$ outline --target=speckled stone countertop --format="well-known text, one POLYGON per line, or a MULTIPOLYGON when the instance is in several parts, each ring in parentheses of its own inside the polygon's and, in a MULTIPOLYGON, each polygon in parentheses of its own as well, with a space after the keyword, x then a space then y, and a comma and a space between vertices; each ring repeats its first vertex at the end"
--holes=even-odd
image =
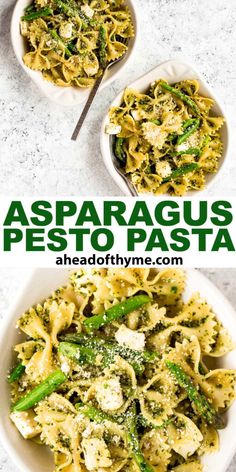
MULTIPOLYGON (((184 56, 196 65, 225 104, 232 126, 236 127, 236 116, 234 108, 236 101, 236 30, 235 26, 236 8, 236 0, 135 0, 140 13, 141 33, 135 56, 121 77, 98 96, 85 125, 79 140, 75 143, 70 141, 71 134, 80 113, 81 107, 65 109, 53 104, 43 97, 18 64, 14 56, 10 42, 10 21, 14 0, 1 0, 1 38, 2 56, 0 69, 1 85, 1 155, 0 194, 11 193, 18 195, 66 195, 87 195, 91 193, 96 195, 119 196, 121 192, 109 176, 103 164, 99 147, 99 135, 101 120, 112 99, 126 85, 161 62, 170 58, 184 56)), ((209 191, 210 195, 224 194, 229 196, 236 192, 236 168, 232 155, 221 177, 209 191)))
MULTIPOLYGON (((7 310, 9 305, 17 292, 22 283, 22 279, 27 275, 26 271, 9 269, 0 269, 0 320, 4 318, 4 314, 7 310)), ((232 270, 224 269, 221 270, 216 269, 201 270, 224 294, 236 309, 236 294, 235 289, 236 269, 230 269, 232 270)), ((5 472, 16 472, 16 468, 0 444, 0 471, 5 472)), ((228 472, 235 472, 236 468, 236 455, 227 471, 228 472)), ((214 472, 213 470, 208 472, 214 472)))

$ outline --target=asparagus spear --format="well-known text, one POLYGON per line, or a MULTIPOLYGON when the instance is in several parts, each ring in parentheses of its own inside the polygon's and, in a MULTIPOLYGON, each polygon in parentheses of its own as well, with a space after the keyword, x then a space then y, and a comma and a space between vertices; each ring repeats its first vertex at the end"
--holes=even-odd
POLYGON ((185 120, 182 124, 182 128, 185 130, 186 129, 193 124, 194 124, 196 119, 194 118, 189 119, 185 120))
POLYGON ((25 366, 21 363, 20 363, 14 368, 13 369, 8 377, 8 382, 11 383, 15 382, 17 380, 22 376, 25 371, 25 366))
POLYGON ((68 334, 59 338, 77 344, 86 344, 87 346, 95 348, 101 352, 101 350, 107 351, 110 353, 121 355, 122 353, 124 357, 139 361, 141 360, 144 362, 151 362, 155 360, 159 355, 155 352, 144 350, 146 351, 136 351, 125 346, 112 342, 108 342, 101 338, 81 333, 77 334, 68 334))
POLYGON ((37 11, 29 12, 31 13, 22 16, 21 19, 25 21, 29 21, 34 20, 39 18, 48 16, 53 14, 53 10, 50 8, 43 8, 37 11))
POLYGON ((56 5, 58 6, 60 10, 68 16, 70 17, 74 17, 78 16, 78 12, 75 10, 69 5, 65 2, 63 2, 60 0, 55 0, 56 5))
POLYGON ((161 357, 157 352, 145 350, 143 351, 136 351, 125 346, 112 342, 108 342, 101 338, 81 333, 76 334, 67 334, 63 336, 59 336, 61 341, 69 342, 77 344, 81 344, 87 347, 91 347, 97 349, 99 353, 102 351, 115 355, 120 355, 129 361, 137 361, 138 363, 143 362, 153 362, 161 357))
POLYGON ((68 357, 78 364, 82 363, 86 363, 94 365, 96 362, 96 357, 98 353, 93 350, 92 348, 83 346, 78 346, 78 345, 66 342, 63 342, 59 344, 58 348, 58 352, 67 357, 68 357))
POLYGON ((199 118, 192 120, 192 123, 186 128, 185 128, 186 130, 182 135, 178 136, 177 143, 177 145, 179 145, 183 143, 199 128, 200 124, 200 119, 199 118))
POLYGON ((64 42, 61 38, 56 31, 57 30, 50 30, 50 33, 53 39, 54 39, 64 47, 65 53, 68 57, 71 57, 72 55, 71 51, 69 50, 64 42))
POLYGON ((168 182, 182 176, 199 168, 199 165, 196 163, 190 163, 192 164, 187 164, 175 170, 167 177, 163 179, 163 183, 168 182))
POLYGON ((221 429, 225 427, 223 420, 214 408, 210 404, 204 394, 201 394, 194 385, 191 378, 184 371, 181 366, 170 361, 166 361, 166 365, 173 375, 180 386, 186 390, 188 397, 194 404, 200 416, 204 419, 206 423, 211 425, 217 429, 221 429))
POLYGON ((164 82, 160 82, 160 86, 164 89, 168 91, 179 98, 184 102, 191 108, 192 108, 195 113, 199 116, 200 115, 200 111, 198 107, 194 101, 187 95, 164 82))
POLYGON ((190 148, 184 151, 178 151, 178 152, 176 151, 172 153, 173 156, 184 155, 188 154, 189 155, 194 155, 199 156, 201 154, 201 150, 198 148, 190 148))
POLYGON ((96 330, 105 325, 117 319, 119 319, 128 314, 136 310, 142 306, 150 302, 152 300, 146 295, 138 295, 125 300, 120 303, 113 306, 106 311, 102 314, 96 315, 86 319, 83 323, 86 329, 90 331, 96 330))
POLYGON ((106 50, 107 46, 106 37, 106 28, 102 25, 101 24, 99 31, 98 41, 99 49, 99 61, 102 68, 105 69, 107 65, 106 50))
POLYGON ((55 0, 56 3, 60 10, 69 17, 78 17, 82 20, 84 29, 86 29, 88 25, 94 25, 96 20, 92 20, 85 15, 81 10, 77 9, 77 4, 71 1, 69 3, 67 0, 61 1, 63 0, 55 0))
POLYGON ((67 380, 66 375, 62 371, 58 370, 52 374, 45 379, 44 381, 23 397, 12 406, 12 411, 17 412, 28 410, 53 392, 57 390, 59 386, 67 380))
POLYGON ((153 468, 148 464, 144 456, 141 451, 139 443, 137 428, 137 414, 135 405, 133 405, 130 409, 127 416, 127 421, 128 431, 127 436, 128 444, 130 448, 132 454, 141 472, 154 472, 153 468))
POLYGON ((136 351, 114 343, 106 343, 102 340, 98 338, 87 338, 80 334, 79 340, 75 335, 68 335, 59 339, 63 339, 67 342, 61 342, 58 349, 60 353, 72 359, 77 363, 82 363, 95 364, 98 353, 102 355, 102 365, 106 367, 110 366, 116 355, 119 355, 128 361, 134 369, 135 373, 140 375, 143 371, 145 362, 153 362, 159 358, 158 353, 147 351, 136 351))
POLYGON ((117 159, 123 163, 125 163, 126 159, 126 156, 123 148, 124 140, 123 138, 117 137, 116 137, 115 141, 114 152, 117 159))

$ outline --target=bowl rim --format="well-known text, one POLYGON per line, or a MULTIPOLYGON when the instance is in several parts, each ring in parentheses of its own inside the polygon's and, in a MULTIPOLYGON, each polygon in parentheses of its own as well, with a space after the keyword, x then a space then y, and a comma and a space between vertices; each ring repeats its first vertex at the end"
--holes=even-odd
MULTIPOLYGON (((144 74, 143 74, 130 83, 117 94, 107 109, 103 118, 100 133, 100 146, 104 164, 108 172, 125 196, 130 196, 130 192, 125 182, 115 169, 112 163, 110 140, 110 136, 106 134, 105 129, 106 126, 109 122, 109 111, 111 107, 116 106, 121 102, 124 92, 126 88, 138 87, 136 83, 143 81, 148 78, 148 81, 146 80, 146 86, 150 85, 149 77, 162 67, 174 64, 186 67, 192 70, 192 73, 194 73, 202 86, 207 89, 211 98, 215 101, 215 105, 219 108, 225 120, 224 125, 226 133, 226 139, 224 145, 224 151, 218 171, 214 174, 208 174, 212 179, 208 182, 203 190, 193 191, 188 191, 184 197, 189 197, 193 198, 207 195, 208 191, 214 183, 214 186, 221 175, 221 171, 225 168, 226 162, 230 153, 231 147, 231 126, 227 114, 223 100, 216 95, 212 86, 208 84, 205 78, 193 62, 183 57, 174 57, 171 59, 165 60, 144 74)), ((155 195, 151 193, 139 193, 138 196, 142 198, 146 198, 155 195)), ((166 193, 155 197, 166 197, 170 195, 166 193)), ((138 90, 143 90, 142 86, 138 90)))
MULTIPOLYGON (((84 102, 88 98, 92 88, 91 87, 83 88, 73 86, 69 87, 61 87, 44 79, 40 71, 34 71, 24 65, 22 56, 20 53, 19 38, 25 39, 21 36, 19 23, 20 17, 18 13, 19 6, 22 4, 22 14, 24 6, 30 3, 30 0, 17 0, 14 6, 11 17, 10 28, 10 32, 11 44, 16 58, 21 67, 44 96, 52 102, 64 107, 68 107, 76 106, 84 102), (76 99, 73 99, 73 103, 67 103, 66 98, 72 89, 75 93, 76 99), (61 91, 61 95, 57 96, 50 92, 49 86, 52 90, 61 91), (18 25, 18 34, 16 29, 18 25), (64 98, 61 98, 63 93, 64 98)), ((135 31, 135 36, 131 39, 131 43, 129 47, 129 51, 124 59, 119 62, 117 70, 111 74, 106 79, 106 74, 99 88, 98 93, 100 92, 118 78, 121 73, 133 58, 140 32, 139 19, 139 13, 138 8, 135 4, 135 0, 125 0, 130 8, 135 31)))
MULTIPOLYGON (((35 277, 39 274, 41 275, 44 271, 53 274, 57 271, 64 274, 69 273, 69 270, 65 268, 61 269, 57 268, 52 269, 37 269, 30 271, 24 282, 18 292, 14 301, 9 308, 4 320, 1 332, 0 333, 0 350, 2 351, 6 335, 9 329, 14 329, 13 324, 16 319, 16 310, 23 296, 26 294, 29 287, 35 277)), ((222 291, 201 272, 198 270, 185 268, 186 280, 195 278, 206 287, 206 293, 203 293, 201 288, 201 296, 206 297, 211 305, 209 297, 213 298, 212 303, 213 309, 217 307, 216 300, 218 295, 220 299, 220 304, 224 303, 225 311, 228 315, 227 318, 231 320, 236 325, 236 316, 235 309, 225 296, 222 291), (216 294, 215 298, 212 297, 216 294)), ((4 448, 13 462, 22 472, 33 472, 33 470, 27 466, 26 466, 21 454, 16 453, 12 440, 10 440, 4 425, 0 421, 0 438, 4 448)), ((227 451, 228 455, 223 468, 222 468, 221 472, 226 472, 227 469, 232 459, 236 449, 236 435, 235 435, 229 448, 227 451)), ((48 293, 53 289, 53 282, 51 287, 49 288, 48 293)), ((222 321, 223 316, 218 318, 222 321)))

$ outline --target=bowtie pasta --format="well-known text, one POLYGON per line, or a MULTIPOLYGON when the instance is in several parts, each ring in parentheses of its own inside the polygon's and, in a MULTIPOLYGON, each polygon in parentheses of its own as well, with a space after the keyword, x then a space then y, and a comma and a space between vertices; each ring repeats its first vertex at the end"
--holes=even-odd
POLYGON ((207 174, 217 172, 219 161, 223 151, 220 130, 224 122, 224 118, 215 116, 211 111, 214 101, 199 94, 199 84, 197 80, 185 80, 172 86, 162 79, 151 85, 146 94, 130 89, 126 89, 120 107, 113 107, 110 111, 110 124, 106 129, 106 133, 115 135, 114 152, 125 172, 139 192, 150 192, 156 195, 167 193, 177 196, 183 196, 189 190, 200 190, 204 189, 207 174))
POLYGON ((21 34, 26 39, 27 51, 23 58, 25 65, 34 70, 41 71, 45 79, 63 87, 73 86, 84 87, 92 87, 95 81, 103 71, 107 64, 123 56, 126 52, 128 39, 134 36, 134 29, 130 12, 123 0, 35 0, 26 9, 21 19, 21 34))
POLYGON ((235 399, 236 371, 212 366, 216 360, 234 348, 231 339, 204 298, 195 292, 188 302, 184 302, 185 275, 182 270, 169 269, 158 271, 146 269, 94 269, 77 271, 71 274, 68 285, 57 290, 44 302, 29 309, 18 321, 17 326, 27 337, 14 348, 19 362, 9 375, 7 380, 11 383, 12 407, 10 416, 23 437, 48 446, 54 455, 55 471, 70 472, 154 472, 202 472, 201 455, 217 452, 219 446, 218 429, 225 427, 224 413, 235 399))

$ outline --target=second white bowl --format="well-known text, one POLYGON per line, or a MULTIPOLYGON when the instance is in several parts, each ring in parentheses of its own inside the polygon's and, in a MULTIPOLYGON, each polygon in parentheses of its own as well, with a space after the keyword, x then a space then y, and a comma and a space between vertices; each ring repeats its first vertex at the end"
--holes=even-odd
MULTIPOLYGON (((171 84, 188 79, 197 79, 200 84, 200 94, 211 98, 216 102, 212 109, 215 114, 224 117, 226 121, 221 130, 221 136, 224 147, 223 154, 219 163, 219 168, 216 174, 208 174, 206 178, 206 188, 202 191, 189 191, 186 196, 198 196, 207 190, 218 177, 222 169, 229 151, 230 137, 229 127, 226 115, 223 106, 203 77, 191 64, 182 61, 178 59, 169 60, 159 65, 148 73, 138 79, 132 83, 128 85, 128 88, 136 89, 143 93, 145 93, 151 83, 160 79, 165 79, 171 84)), ((112 159, 112 153, 111 138, 105 131, 106 127, 109 123, 109 110, 108 110, 102 124, 101 133, 101 140, 100 138, 102 156, 107 169, 113 179, 124 194, 130 196, 130 191, 123 178, 119 175, 114 167, 112 159)), ((119 106, 122 101, 124 90, 122 90, 112 103, 109 108, 119 106)), ((141 197, 150 196, 150 194, 143 194, 142 192, 141 197)))

